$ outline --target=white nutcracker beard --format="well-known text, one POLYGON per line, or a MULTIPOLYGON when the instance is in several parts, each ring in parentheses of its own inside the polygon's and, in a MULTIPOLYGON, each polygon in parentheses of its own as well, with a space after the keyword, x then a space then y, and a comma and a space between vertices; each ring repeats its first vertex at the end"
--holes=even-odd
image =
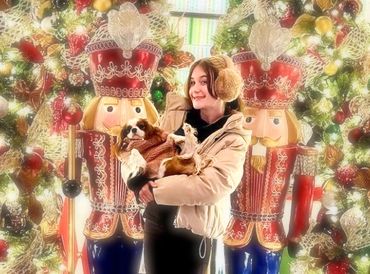
POLYGON ((253 145, 252 149, 251 166, 255 169, 261 174, 263 174, 265 169, 266 163, 266 159, 267 147, 263 145, 258 142, 257 144, 253 145))

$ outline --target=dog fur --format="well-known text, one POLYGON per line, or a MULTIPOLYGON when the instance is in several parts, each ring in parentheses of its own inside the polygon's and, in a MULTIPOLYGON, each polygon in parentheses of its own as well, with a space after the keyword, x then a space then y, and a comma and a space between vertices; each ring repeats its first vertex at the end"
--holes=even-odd
POLYGON ((173 134, 167 134, 161 129, 152 125, 145 119, 132 119, 122 129, 116 148, 116 153, 118 158, 121 162, 121 169, 122 175, 131 190, 137 189, 145 181, 153 180, 165 176, 180 174, 185 174, 189 175, 198 173, 199 161, 195 155, 195 148, 197 144, 196 131, 188 124, 184 124, 183 129, 186 136, 181 136, 173 134))

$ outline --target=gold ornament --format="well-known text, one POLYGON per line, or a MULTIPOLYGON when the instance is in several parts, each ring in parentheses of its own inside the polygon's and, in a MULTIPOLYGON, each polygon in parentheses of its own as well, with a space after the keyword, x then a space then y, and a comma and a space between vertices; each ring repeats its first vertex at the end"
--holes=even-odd
POLYGON ((366 167, 362 167, 364 168, 359 169, 354 180, 355 187, 356 186, 362 188, 364 188, 370 190, 370 168, 366 167))
POLYGON ((299 37, 304 34, 309 33, 310 33, 313 28, 314 28, 315 18, 314 16, 307 14, 302 14, 302 15, 298 17, 296 21, 291 30, 293 36, 295 37, 299 37))
POLYGON ((13 66, 11 63, 7 62, 6 63, 0 64, 0 75, 5 77, 10 75, 12 70, 13 66))
POLYGON ((324 151, 324 160, 327 165, 331 168, 335 168, 340 162, 343 159, 344 155, 342 151, 337 147, 333 145, 327 145, 324 151))
POLYGON ((336 179, 331 178, 324 182, 324 183, 322 187, 324 191, 331 192, 336 192, 338 189, 338 185, 335 180, 336 179))
POLYGON ((301 35, 300 38, 301 42, 307 47, 310 45, 310 41, 309 40, 311 36, 311 34, 307 33, 305 33, 301 35))
POLYGON ((25 137, 27 135, 28 125, 26 118, 27 117, 21 116, 16 120, 16 128, 19 135, 25 137))
POLYGON ((68 79, 68 74, 65 68, 61 67, 63 68, 57 68, 57 70, 56 70, 54 75, 56 80, 60 81, 63 81, 67 79, 68 79))
POLYGON ((59 231, 58 227, 58 223, 57 220, 50 219, 52 220, 46 219, 44 218, 41 222, 40 224, 41 232, 43 238, 45 242, 52 242, 56 240, 58 236, 58 231, 59 231))
POLYGON ((325 11, 333 7, 336 1, 334 0, 335 1, 329 0, 315 0, 314 3, 323 11, 325 11))
POLYGON ((318 34, 323 35, 324 35, 332 30, 333 26, 333 23, 329 16, 319 16, 315 21, 315 30, 318 34))
POLYGON ((332 76, 336 74, 338 70, 338 66, 333 62, 331 62, 325 66, 324 69, 325 74, 329 75, 327 76, 332 76))
POLYGON ((110 0, 95 0, 93 3, 94 10, 95 8, 97 11, 104 12, 108 11, 111 7, 112 5, 112 1, 110 0))
POLYGON ((38 19, 42 19, 47 11, 51 9, 52 5, 51 1, 49 0, 33 0, 32 3, 33 10, 34 14, 38 19))
POLYGON ((56 57, 60 54, 62 50, 62 46, 59 44, 53 44, 47 47, 47 56, 50 57, 56 57))
POLYGON ((34 40, 36 44, 40 46, 42 50, 44 50, 46 49, 55 42, 53 35, 44 32, 40 32, 38 33, 33 35, 32 37, 34 40))

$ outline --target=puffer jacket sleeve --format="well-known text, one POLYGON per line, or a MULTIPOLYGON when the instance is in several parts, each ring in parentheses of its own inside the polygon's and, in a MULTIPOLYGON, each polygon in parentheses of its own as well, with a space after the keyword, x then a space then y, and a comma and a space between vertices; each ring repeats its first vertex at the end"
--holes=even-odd
POLYGON ((227 195, 230 195, 236 188, 240 182, 243 174, 243 169, 247 145, 245 139, 241 136, 237 134, 230 134, 228 139, 233 141, 224 142, 221 149, 213 156, 212 162, 197 175, 176 175, 166 177, 156 180, 158 187, 153 189, 155 199, 158 204, 169 205, 210 205, 214 204, 227 195))
POLYGON ((173 132, 182 126, 185 118, 185 112, 191 108, 185 98, 175 93, 168 93, 166 99, 166 107, 165 111, 161 117, 159 123, 160 128, 167 132, 173 132))

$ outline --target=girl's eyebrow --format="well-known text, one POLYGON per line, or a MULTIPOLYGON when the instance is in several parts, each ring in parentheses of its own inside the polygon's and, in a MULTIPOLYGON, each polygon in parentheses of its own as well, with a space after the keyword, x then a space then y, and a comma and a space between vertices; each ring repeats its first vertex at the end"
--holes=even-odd
MULTIPOLYGON (((202 75, 198 78, 207 78, 207 75, 202 75)), ((191 79, 194 79, 194 77, 191 77, 191 79)))

